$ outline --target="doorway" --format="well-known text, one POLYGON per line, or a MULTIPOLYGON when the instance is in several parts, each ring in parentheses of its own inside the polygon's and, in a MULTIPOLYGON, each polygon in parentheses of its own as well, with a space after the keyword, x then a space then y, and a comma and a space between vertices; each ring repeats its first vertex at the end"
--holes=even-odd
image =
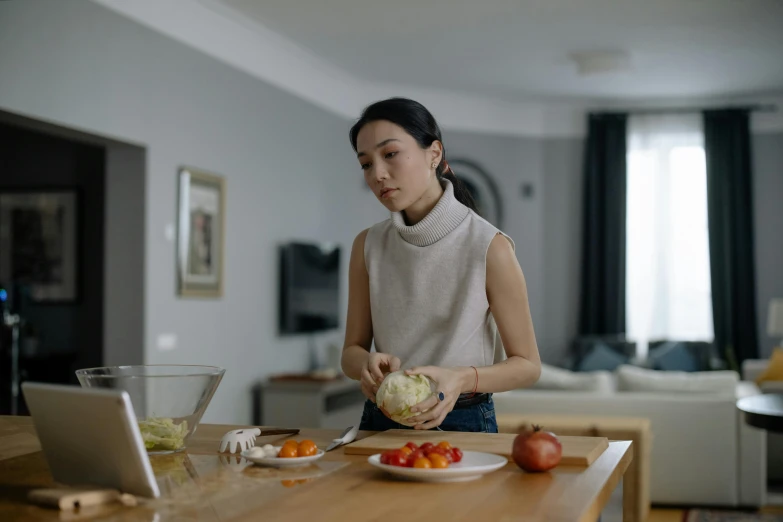
POLYGON ((29 415, 19 388, 24 380, 77 385, 76 369, 115 364, 139 364, 143 362, 143 294, 137 295, 143 283, 144 149, 10 114, 0 112, 0 313, 0 414, 29 415), (125 338, 118 345, 112 341, 119 336, 125 338))

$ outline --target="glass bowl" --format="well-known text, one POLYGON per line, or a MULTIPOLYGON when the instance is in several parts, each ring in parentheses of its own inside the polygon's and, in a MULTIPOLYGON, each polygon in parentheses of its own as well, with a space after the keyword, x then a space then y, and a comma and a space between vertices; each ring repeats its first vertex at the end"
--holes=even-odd
POLYGON ((148 453, 153 454, 171 453, 184 450, 188 440, 194 433, 225 372, 223 368, 211 366, 183 365, 138 365, 81 369, 74 372, 83 388, 106 388, 126 391, 130 397, 148 453))

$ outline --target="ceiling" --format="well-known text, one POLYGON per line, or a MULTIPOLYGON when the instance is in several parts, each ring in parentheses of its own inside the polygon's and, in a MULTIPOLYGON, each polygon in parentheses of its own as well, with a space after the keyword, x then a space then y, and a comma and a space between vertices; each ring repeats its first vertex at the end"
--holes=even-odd
POLYGON ((528 99, 573 99, 597 101, 728 96, 783 89, 783 0, 403 0, 370 2, 366 0, 217 0, 237 14, 285 37, 329 64, 365 81, 430 88, 496 97, 513 101, 528 99), (580 75, 570 57, 574 52, 625 52, 629 68, 600 74, 580 75))

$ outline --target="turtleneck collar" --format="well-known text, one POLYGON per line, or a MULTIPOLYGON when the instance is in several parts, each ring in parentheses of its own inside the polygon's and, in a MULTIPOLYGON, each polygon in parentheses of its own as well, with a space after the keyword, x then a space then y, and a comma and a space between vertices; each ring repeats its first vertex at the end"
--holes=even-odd
POLYGON ((392 212, 391 217, 394 226, 405 241, 416 246, 423 247, 431 245, 443 238, 456 228, 470 213, 470 209, 455 199, 453 186, 449 180, 443 180, 442 184, 444 192, 437 204, 421 221, 412 226, 406 226, 402 212, 392 212))

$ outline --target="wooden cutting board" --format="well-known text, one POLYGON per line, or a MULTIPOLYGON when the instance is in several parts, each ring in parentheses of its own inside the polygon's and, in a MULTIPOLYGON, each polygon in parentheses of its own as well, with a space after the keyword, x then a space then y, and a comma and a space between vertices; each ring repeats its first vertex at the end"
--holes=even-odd
MULTIPOLYGON (((400 429, 381 432, 345 446, 345 454, 354 455, 372 455, 386 450, 399 448, 405 445, 408 441, 412 441, 419 445, 429 441, 435 444, 443 440, 463 450, 478 451, 506 456, 510 458, 515 434, 497 434, 462 432, 440 432, 405 430, 400 429)), ((563 451, 560 465, 589 466, 608 448, 608 439, 604 437, 559 436, 563 451)))

